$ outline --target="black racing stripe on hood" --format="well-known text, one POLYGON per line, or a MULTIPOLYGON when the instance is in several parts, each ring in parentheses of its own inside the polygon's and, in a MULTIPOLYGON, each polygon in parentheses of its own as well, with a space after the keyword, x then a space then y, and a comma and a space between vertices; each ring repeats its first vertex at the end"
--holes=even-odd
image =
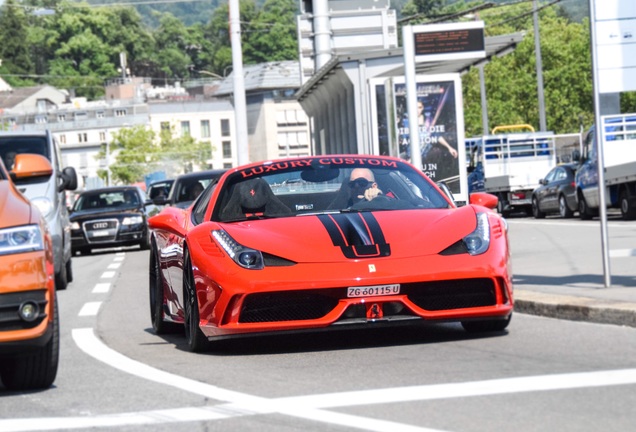
POLYGON ((359 258, 370 258, 384 256, 390 256, 390 246, 385 239, 381 227, 375 218, 372 213, 351 213, 318 215, 318 217, 329 234, 334 246, 340 247, 345 257, 352 259, 359 258))

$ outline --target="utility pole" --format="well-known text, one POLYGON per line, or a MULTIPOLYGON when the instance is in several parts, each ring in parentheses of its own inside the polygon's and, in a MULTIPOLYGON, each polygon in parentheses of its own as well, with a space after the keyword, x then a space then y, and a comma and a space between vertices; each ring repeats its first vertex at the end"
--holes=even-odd
POLYGON ((542 61, 539 30, 538 11, 538 0, 533 0, 533 16, 534 22, 535 44, 536 62, 537 80, 539 112, 540 128, 541 131, 546 131, 547 129, 545 110, 544 89, 542 70, 542 61))
POLYGON ((249 163, 249 151, 247 129, 246 106, 246 100, 243 68, 242 53, 239 0, 229 0, 229 8, 230 30, 233 65, 233 84, 235 119, 236 123, 237 155, 239 165, 243 165, 249 163))

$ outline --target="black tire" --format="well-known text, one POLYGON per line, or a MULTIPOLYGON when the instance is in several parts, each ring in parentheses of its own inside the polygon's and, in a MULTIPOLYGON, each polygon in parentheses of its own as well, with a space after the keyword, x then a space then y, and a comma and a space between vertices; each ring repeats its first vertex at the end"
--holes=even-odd
POLYGON ((196 296, 192 266, 187 250, 185 252, 183 281, 184 287, 184 319, 186 340, 188 347, 191 352, 202 352, 208 350, 210 345, 207 339, 202 332, 199 326, 200 318, 198 301, 196 296))
POLYGON ((7 389, 15 391, 32 390, 49 388, 55 380, 57 374, 59 359, 60 340, 59 327, 59 319, 57 303, 57 297, 55 300, 52 337, 47 344, 26 355, 7 359, 0 364, 0 376, 7 389))
POLYGON ((150 235, 149 230, 146 230, 146 231, 143 236, 143 238, 139 243, 141 251, 142 250, 148 250, 150 247, 150 235))
POLYGON ((164 301, 163 280, 161 276, 159 261, 158 256, 158 252, 154 246, 150 253, 149 268, 149 296, 150 316, 154 332, 158 335, 172 333, 174 333, 183 327, 174 323, 164 321, 163 314, 164 301))
POLYGON ((55 273, 55 284, 56 290, 64 290, 66 289, 68 285, 67 268, 66 263, 63 263, 63 264, 60 269, 60 271, 55 273))
POLYGON ((568 206, 567 201, 564 195, 560 195, 559 198, 559 213, 562 218, 572 218, 574 214, 574 213, 568 206))
POLYGON ((500 194, 496 195, 498 196, 497 211, 504 217, 509 217, 510 215, 510 211, 508 210, 504 210, 506 202, 505 200, 504 202, 504 195, 500 194))
POLYGON ((593 218, 594 214, 593 212, 588 206, 585 199, 581 193, 580 192, 578 202, 578 206, 579 216, 581 220, 589 220, 593 218))
POLYGON ((67 282, 69 283, 73 281, 73 277, 72 260, 69 256, 68 262, 67 260, 66 264, 66 268, 67 282))
POLYGON ((621 193, 619 202, 620 204, 621 215, 624 220, 632 220, 636 219, 636 207, 630 206, 628 193, 624 189, 621 193))
POLYGON ((534 195, 532 198, 532 214, 534 218, 538 219, 542 219, 546 217, 546 214, 542 211, 540 210, 539 205, 538 199, 534 195))
POLYGON ((506 329, 510 322, 512 317, 512 313, 507 319, 491 320, 467 321, 462 321, 461 324, 464 329, 468 332, 472 333, 493 332, 500 332, 506 329))

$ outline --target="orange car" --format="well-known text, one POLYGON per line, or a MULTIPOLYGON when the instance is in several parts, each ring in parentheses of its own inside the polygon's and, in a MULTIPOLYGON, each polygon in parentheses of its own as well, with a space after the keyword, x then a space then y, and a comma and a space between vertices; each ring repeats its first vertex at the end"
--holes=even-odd
POLYGON ((0 378, 7 389, 16 390, 47 388, 54 382, 57 373, 59 353, 59 322, 54 277, 54 261, 51 238, 44 219, 37 208, 26 199, 14 185, 10 178, 21 179, 50 175, 53 171, 50 162, 42 156, 33 154, 18 154, 10 176, 0 160, 0 378))

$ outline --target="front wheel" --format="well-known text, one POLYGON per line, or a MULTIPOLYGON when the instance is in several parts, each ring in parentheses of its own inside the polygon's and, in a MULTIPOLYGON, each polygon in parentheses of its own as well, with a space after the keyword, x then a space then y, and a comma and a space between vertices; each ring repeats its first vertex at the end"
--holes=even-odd
POLYGON ((593 211, 588 206, 585 199, 581 193, 579 196, 578 205, 579 215, 581 220, 591 220, 594 215, 593 211))
POLYGON ((630 206, 629 197, 626 191, 622 191, 620 197, 620 208, 623 220, 632 220, 636 219, 636 206, 630 206))
POLYGON ((186 340, 188 347, 191 352, 203 352, 209 348, 209 342, 202 332, 199 326, 200 320, 198 301, 196 295, 196 291, 191 261, 186 249, 183 273, 184 294, 184 319, 186 340))
POLYGON ((158 251, 154 248, 150 251, 149 274, 149 293, 150 315, 153 328, 157 335, 172 333, 181 327, 176 324, 164 321, 163 316, 163 311, 165 300, 163 285, 163 279, 161 275, 161 271, 158 256, 158 251))
POLYGON ((7 389, 17 391, 41 389, 49 388, 55 380, 58 368, 60 343, 59 324, 59 319, 57 303, 57 299, 55 297, 53 312, 52 334, 51 338, 45 345, 26 355, 10 358, 0 363, 0 377, 7 389))
POLYGON ((532 214, 536 219, 540 219, 545 218, 546 214, 540 210, 538 200, 536 196, 532 196, 532 214))
POLYGON ((568 207, 567 201, 564 195, 560 195, 559 200, 559 213, 562 218, 569 218, 573 217, 574 212, 568 207))

